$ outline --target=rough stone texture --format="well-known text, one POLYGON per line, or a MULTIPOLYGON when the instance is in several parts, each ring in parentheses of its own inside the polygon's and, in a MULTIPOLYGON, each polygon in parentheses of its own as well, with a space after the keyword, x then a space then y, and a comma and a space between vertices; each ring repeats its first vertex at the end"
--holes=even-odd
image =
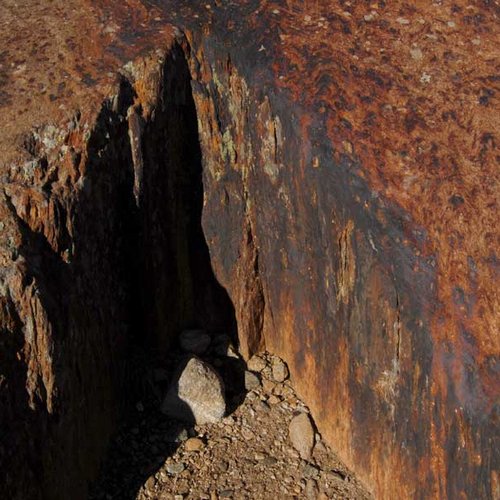
POLYGON ((311 456, 314 445, 315 434, 310 417, 307 413, 300 413, 291 420, 289 427, 289 436, 292 443, 295 448, 299 453, 301 458, 307 461, 311 456))
POLYGON ((272 365, 271 367, 273 380, 280 383, 284 381, 288 378, 289 374, 288 368, 284 362, 280 358, 275 357, 272 361, 272 365))
POLYGON ((150 314, 135 318, 165 349, 174 331, 194 326, 185 323, 196 302, 187 273, 200 274, 183 259, 185 236, 176 225, 158 235, 158 221, 176 221, 189 203, 187 194, 176 206, 178 183, 166 183, 165 157, 181 165, 184 153, 169 148, 184 128, 186 85, 169 78, 186 72, 184 53, 191 71, 204 164, 203 224, 216 276, 230 293, 238 323, 241 348, 247 357, 264 346, 286 360, 296 387, 309 406, 323 435, 375 493, 382 497, 498 498, 499 494, 498 398, 500 389, 497 276, 498 112, 498 4, 493 2, 376 3, 315 0, 217 2, 80 0, 37 5, 25 0, 4 0, 0 6, 0 102, 2 117, 0 140, 0 349, 2 360, 0 383, 0 494, 8 498, 82 498, 112 430, 127 370, 122 364, 130 348, 130 304, 151 304, 150 314), (136 277, 148 276, 159 296, 138 298, 132 291, 148 287, 136 277), (134 261, 134 249, 148 247, 159 249, 144 266, 134 261), (177 298, 167 294, 171 288, 182 291, 177 298), (134 223, 144 228, 139 238, 134 223))
POLYGON ((217 422, 224 417, 226 410, 223 381, 211 366, 197 357, 191 357, 185 364, 177 377, 173 380, 162 404, 162 412, 171 417, 191 423, 201 424, 217 422))

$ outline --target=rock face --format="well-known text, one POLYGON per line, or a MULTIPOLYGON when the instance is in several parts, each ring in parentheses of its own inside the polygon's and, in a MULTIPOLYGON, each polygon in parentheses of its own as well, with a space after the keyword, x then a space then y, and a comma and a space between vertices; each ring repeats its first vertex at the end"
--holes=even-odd
POLYGON ((226 408, 223 382, 217 373, 207 363, 196 357, 191 357, 187 362, 178 376, 174 379, 162 404, 162 412, 171 417, 191 423, 201 424, 217 422, 224 417, 226 408))
POLYGON ((241 348, 247 358, 264 346, 285 360, 296 387, 309 406, 323 435, 379 497, 494 498, 499 496, 498 398, 500 394, 496 236, 498 173, 495 145, 498 141, 498 80, 495 69, 498 12, 493 2, 411 5, 399 0, 370 7, 361 2, 217 2, 209 8, 199 1, 126 2, 53 1, 53 16, 27 0, 7 1, 0 5, 1 32, 0 103, 4 125, 0 137, 0 429, 0 497, 12 498, 85 498, 88 479, 94 475, 119 410, 134 379, 128 361, 141 341, 166 350, 175 333, 202 324, 223 330, 236 315, 241 348), (214 286, 211 267, 200 264, 208 257, 223 288, 214 286), (192 167, 202 159, 203 172, 192 167), (203 232, 198 219, 203 205, 203 232))

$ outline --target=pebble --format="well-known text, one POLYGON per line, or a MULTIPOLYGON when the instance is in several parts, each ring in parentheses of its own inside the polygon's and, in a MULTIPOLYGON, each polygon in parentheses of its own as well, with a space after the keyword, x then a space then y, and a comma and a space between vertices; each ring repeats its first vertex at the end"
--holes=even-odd
POLYGON ((279 358, 275 357, 272 362, 272 376, 274 381, 280 383, 284 382, 288 378, 289 374, 288 368, 286 364, 279 358))
POLYGON ((254 355, 248 362, 247 364, 247 368, 252 371, 260 373, 261 372, 266 368, 266 362, 262 357, 258 355, 254 355))
POLYGON ((314 435, 315 435, 311 420, 307 413, 301 413, 293 417, 289 426, 289 436, 292 443, 295 448, 299 453, 301 458, 306 460, 310 458, 314 444, 314 435))
POLYGON ((265 392, 273 392, 273 391, 276 386, 276 385, 274 382, 267 379, 264 379, 262 382, 263 387, 265 392))
POLYGON ((259 377, 252 372, 247 370, 244 375, 244 382, 245 388, 248 392, 249 391, 257 389, 261 386, 261 383, 259 377))
POLYGON ((179 463, 175 462, 177 463, 171 463, 166 465, 166 469, 169 474, 173 475, 177 475, 181 473, 185 470, 185 466, 183 463, 179 463))
POLYGON ((277 396, 273 394, 273 395, 270 396, 267 401, 270 405, 275 405, 281 402, 281 399, 277 396))
POLYGON ((181 333, 179 337, 179 344, 182 349, 187 352, 199 355, 203 354, 208 348, 211 342, 210 336, 203 330, 186 330, 181 333))
POLYGON ((145 484, 145 488, 149 490, 150 490, 154 487, 155 483, 155 479, 152 475, 146 482, 145 484))
POLYGON ((189 452, 199 451, 200 450, 204 448, 205 446, 204 442, 199 438, 193 437, 194 438, 189 438, 185 443, 185 450, 189 452))
POLYGON ((306 463, 303 468, 303 476, 306 478, 317 478, 319 475, 319 469, 315 466, 311 464, 307 463, 306 463))
POLYGON ((423 54, 421 50, 418 48, 413 48, 415 49, 411 49, 410 52, 411 57, 415 60, 420 60, 423 58, 423 54))

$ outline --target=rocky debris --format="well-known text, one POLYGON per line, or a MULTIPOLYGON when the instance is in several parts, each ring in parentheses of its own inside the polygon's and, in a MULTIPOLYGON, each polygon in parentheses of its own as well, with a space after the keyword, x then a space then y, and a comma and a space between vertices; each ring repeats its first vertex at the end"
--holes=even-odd
POLYGON ((199 451, 204 448, 205 445, 203 441, 199 438, 194 437, 187 440, 184 445, 184 449, 189 452, 198 451, 199 451))
MULTIPOLYGON (((188 430, 159 413, 149 416, 148 403, 144 403, 146 411, 135 413, 141 421, 124 430, 118 437, 121 454, 114 455, 112 466, 91 498, 102 500, 110 498, 135 498, 139 500, 162 499, 192 499, 215 500, 224 498, 243 499, 293 498, 321 500, 334 498, 363 500, 370 498, 368 494, 327 447, 319 434, 315 436, 307 408, 296 395, 289 381, 278 383, 272 379, 272 365, 277 363, 274 356, 264 353, 260 357, 262 382, 242 395, 241 402, 234 412, 216 423, 198 424, 188 430), (297 439, 289 429, 295 427, 300 440, 305 444, 297 445, 297 439), (308 452, 306 460, 296 451, 303 448, 308 452)), ((212 362, 216 359, 207 354, 206 361, 212 362)), ((220 359, 222 364, 234 358, 220 359)))
POLYGON ((272 377, 275 382, 282 383, 288 378, 289 374, 288 368, 284 361, 277 357, 273 357, 272 362, 272 377))
POLYGON ((250 391, 251 390, 257 389, 261 384, 259 377, 252 372, 247 370, 244 375, 244 379, 245 389, 250 391))
POLYGON ((193 354, 200 355, 204 353, 208 348, 211 342, 210 336, 203 330, 198 329, 196 330, 186 330, 181 333, 179 337, 179 344, 181 348, 185 351, 193 354))
POLYGON ((293 445, 303 459, 309 459, 312 453, 315 435, 311 419, 307 413, 299 413, 298 415, 294 416, 289 425, 289 436, 293 445))
POLYGON ((189 358, 185 366, 180 373, 172 382, 162 405, 162 411, 165 415, 185 421, 199 424, 216 422, 224 416, 226 409, 223 381, 216 371, 207 363, 194 355, 193 357, 189 358))
POLYGON ((259 373, 263 371, 266 366, 266 362, 262 357, 258 355, 254 355, 254 356, 248 360, 247 366, 250 371, 257 372, 259 373))

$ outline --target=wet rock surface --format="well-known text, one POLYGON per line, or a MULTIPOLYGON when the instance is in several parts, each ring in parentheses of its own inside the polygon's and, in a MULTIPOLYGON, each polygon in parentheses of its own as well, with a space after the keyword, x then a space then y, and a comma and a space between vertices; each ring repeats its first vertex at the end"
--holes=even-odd
MULTIPOLYGON (((272 366, 283 363, 279 358, 265 353, 259 357, 258 365, 250 362, 251 367, 258 368, 263 372, 264 382, 236 395, 234 388, 228 392, 239 397, 239 404, 233 412, 217 422, 191 426, 169 418, 158 411, 158 400, 153 398, 144 403, 143 411, 137 411, 116 436, 99 480, 94 486, 91 500, 132 499, 142 500, 153 499, 195 499, 212 500, 225 498, 236 499, 346 499, 359 500, 371 498, 369 494, 314 430, 308 408, 296 395, 289 380, 279 383, 274 382, 272 366), (289 428, 298 428, 289 434, 289 428)), ((217 361, 221 369, 230 358, 207 355, 209 362, 217 361)), ((241 391, 241 384, 235 391, 241 391)))

